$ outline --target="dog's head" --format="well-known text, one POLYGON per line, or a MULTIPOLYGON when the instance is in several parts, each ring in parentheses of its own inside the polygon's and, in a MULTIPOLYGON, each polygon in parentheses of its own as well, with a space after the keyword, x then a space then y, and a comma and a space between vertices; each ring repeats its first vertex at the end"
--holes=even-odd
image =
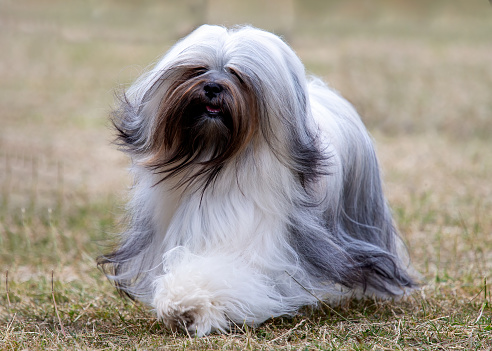
POLYGON ((163 175, 165 179, 184 172, 188 178, 198 179, 200 175, 205 175, 209 184, 226 164, 252 151, 258 145, 267 145, 281 162, 295 168, 303 168, 301 164, 312 146, 313 138, 305 124, 309 112, 304 67, 291 48, 278 37, 270 33, 249 27, 228 30, 222 27, 204 25, 180 41, 159 61, 155 67, 141 77, 127 92, 120 109, 115 113, 114 119, 121 143, 138 162, 163 175))

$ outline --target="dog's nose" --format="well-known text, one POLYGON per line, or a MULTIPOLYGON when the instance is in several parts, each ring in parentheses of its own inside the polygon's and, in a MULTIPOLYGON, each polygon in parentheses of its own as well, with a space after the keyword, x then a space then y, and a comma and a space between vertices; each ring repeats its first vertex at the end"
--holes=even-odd
POLYGON ((205 84, 204 88, 205 94, 209 99, 212 99, 216 97, 223 89, 223 87, 219 84, 214 82, 210 82, 206 84, 205 84))

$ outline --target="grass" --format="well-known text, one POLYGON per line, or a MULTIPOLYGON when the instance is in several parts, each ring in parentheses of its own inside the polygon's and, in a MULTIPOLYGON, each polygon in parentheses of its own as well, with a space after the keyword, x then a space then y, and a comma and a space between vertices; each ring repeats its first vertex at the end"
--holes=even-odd
POLYGON ((218 1, 173 3, 148 1, 140 3, 122 2, 3 1, 0 7, 0 81, 0 254, 0 349, 212 349, 359 350, 388 349, 451 350, 487 350, 492 348, 492 187, 490 183, 492 168, 492 107, 489 94, 492 85, 490 4, 486 1, 381 2, 323 1, 283 2, 281 11, 273 4, 260 11, 262 1, 252 1, 249 9, 235 2, 218 1), (284 35, 304 61, 309 71, 324 77, 356 106, 373 134, 384 173, 386 193, 416 269, 422 276, 423 288, 403 302, 351 301, 341 306, 304 311, 294 318, 276 318, 254 329, 242 328, 229 335, 212 335, 198 340, 166 330, 145 306, 121 299, 95 265, 94 259, 108 244, 108 238, 117 231, 129 180, 125 171, 128 161, 111 146, 107 118, 113 99, 113 89, 134 79, 146 65, 155 60, 171 43, 202 21, 228 24, 249 22, 284 35))

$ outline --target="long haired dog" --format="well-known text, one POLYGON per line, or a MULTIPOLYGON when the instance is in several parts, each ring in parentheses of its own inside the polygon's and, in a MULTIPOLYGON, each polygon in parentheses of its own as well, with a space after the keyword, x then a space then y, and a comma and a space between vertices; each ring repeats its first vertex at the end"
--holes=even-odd
POLYGON ((128 229, 121 235, 120 245, 114 252, 99 258, 99 263, 121 291, 152 306, 158 318, 171 327, 182 327, 197 335, 228 330, 233 323, 256 325, 271 317, 295 313, 298 308, 349 294, 359 296, 398 297, 414 287, 383 193, 377 161, 371 140, 356 112, 349 103, 317 79, 307 78, 302 63, 290 47, 274 34, 249 27, 233 29, 204 25, 180 41, 127 91, 113 117, 120 145, 131 157, 134 182, 129 209, 128 229))

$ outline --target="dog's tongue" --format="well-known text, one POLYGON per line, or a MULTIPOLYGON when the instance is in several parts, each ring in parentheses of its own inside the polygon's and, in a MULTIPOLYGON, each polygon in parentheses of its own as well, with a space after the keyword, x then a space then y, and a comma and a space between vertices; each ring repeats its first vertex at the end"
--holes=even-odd
POLYGON ((206 106, 207 112, 212 113, 219 113, 220 111, 220 109, 218 108, 216 108, 208 105, 206 106))

